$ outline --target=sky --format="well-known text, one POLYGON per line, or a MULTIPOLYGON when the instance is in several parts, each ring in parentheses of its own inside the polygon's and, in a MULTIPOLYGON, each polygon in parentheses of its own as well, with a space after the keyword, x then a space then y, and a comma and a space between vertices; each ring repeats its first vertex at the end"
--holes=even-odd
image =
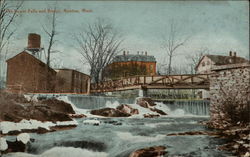
MULTIPOLYGON (((188 41, 176 51, 177 55, 173 59, 174 66, 178 66, 185 67, 189 61, 187 58, 188 55, 194 55, 199 50, 204 48, 208 49, 210 54, 228 55, 228 51, 236 51, 238 56, 248 58, 249 52, 249 6, 248 1, 57 1, 56 6, 61 12, 57 14, 58 20, 58 34, 57 38, 58 42, 54 48, 61 51, 61 53, 51 55, 53 59, 53 64, 61 66, 65 68, 74 68, 83 72, 88 73, 88 67, 82 64, 81 56, 75 48, 76 44, 72 34, 77 34, 82 31, 86 24, 92 23, 98 18, 106 19, 112 23, 116 30, 120 32, 124 40, 121 47, 131 54, 135 54, 139 51, 147 51, 149 55, 155 56, 158 63, 165 63, 166 51, 163 46, 163 38, 168 36, 171 22, 174 22, 178 33, 177 38, 181 40, 189 37, 188 41), (79 10, 79 13, 65 12, 64 9, 69 10, 79 10), (82 12, 82 9, 91 10, 91 12, 82 12)), ((43 30, 42 26, 48 26, 48 18, 52 13, 36 13, 36 11, 52 8, 56 1, 25 1, 21 9, 27 13, 20 13, 20 19, 18 25, 17 34, 13 41, 13 52, 20 53, 27 45, 27 39, 28 33, 37 33, 41 35, 42 41, 42 46, 46 49, 48 45, 48 38, 43 30), (27 10, 34 10, 32 13, 27 10)))

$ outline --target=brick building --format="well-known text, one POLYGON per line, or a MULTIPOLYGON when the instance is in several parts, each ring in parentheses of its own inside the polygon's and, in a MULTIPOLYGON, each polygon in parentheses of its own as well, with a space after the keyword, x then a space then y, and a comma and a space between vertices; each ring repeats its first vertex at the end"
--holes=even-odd
POLYGON ((28 45, 24 51, 11 58, 7 60, 7 89, 12 92, 35 93, 89 93, 90 89, 90 76, 82 73, 75 70, 67 69, 61 69, 55 70, 51 68, 41 61, 41 51, 44 49, 40 47, 41 43, 41 39, 40 35, 34 33, 28 34, 28 45))
POLYGON ((58 93, 89 93, 90 91, 90 76, 75 70, 69 69, 57 69, 56 84, 56 86, 55 91, 58 93))
POLYGON ((30 92, 32 93, 43 92, 47 93, 48 92, 54 92, 55 88, 55 83, 56 71, 49 67, 44 63, 31 54, 28 50, 26 50, 7 60, 7 81, 6 85, 7 89, 13 92, 18 92, 20 91, 28 93, 30 92))
POLYGON ((156 60, 154 56, 151 56, 147 55, 147 52, 142 52, 140 55, 139 51, 136 55, 134 54, 129 54, 127 51, 127 54, 124 50, 123 55, 119 55, 114 58, 111 64, 110 64, 103 70, 102 77, 105 79, 117 79, 123 77, 133 76, 138 75, 149 75, 151 76, 156 75, 156 60))

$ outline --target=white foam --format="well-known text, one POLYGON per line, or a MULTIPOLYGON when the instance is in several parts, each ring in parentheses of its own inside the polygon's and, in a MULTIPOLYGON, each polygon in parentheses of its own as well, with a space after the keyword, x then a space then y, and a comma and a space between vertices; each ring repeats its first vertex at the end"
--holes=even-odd
POLYGON ((86 124, 96 125, 100 125, 100 121, 94 119, 92 120, 88 119, 90 120, 84 120, 83 123, 86 124))
POLYGON ((117 101, 116 101, 112 103, 110 102, 112 101, 107 101, 105 105, 106 107, 111 108, 115 108, 119 106, 121 104, 117 101))
POLYGON ((135 136, 133 135, 129 132, 115 132, 119 138, 123 139, 121 140, 129 141, 134 143, 141 142, 152 142, 161 140, 165 138, 167 136, 165 135, 158 135, 154 137, 146 136, 135 136))
MULTIPOLYGON (((6 141, 6 139, 1 137, 0 140, 0 151, 4 151, 8 149, 8 145, 6 141)), ((1 156, 1 152, 0 154, 1 156)))
POLYGON ((38 155, 34 155, 25 153, 19 153, 21 152, 16 153, 12 153, 6 154, 6 157, 81 157, 79 156, 88 157, 108 157, 108 154, 104 152, 95 152, 85 149, 69 147, 55 147, 51 149, 46 151, 43 153, 38 155))
POLYGON ((27 144, 30 140, 30 135, 27 133, 22 133, 17 136, 17 141, 21 141, 23 144, 27 144))
POLYGON ((155 128, 162 125, 169 125, 178 124, 176 125, 181 124, 197 124, 197 121, 183 122, 178 121, 175 121, 171 122, 166 122, 152 123, 145 123, 144 125, 147 127, 155 128))

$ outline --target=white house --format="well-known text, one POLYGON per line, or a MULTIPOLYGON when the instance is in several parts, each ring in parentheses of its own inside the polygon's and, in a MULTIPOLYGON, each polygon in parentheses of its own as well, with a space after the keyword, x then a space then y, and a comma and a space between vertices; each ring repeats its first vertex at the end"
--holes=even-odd
MULTIPOLYGON (((230 64, 234 64, 239 63, 250 62, 246 59, 241 57, 236 56, 236 52, 232 53, 230 50, 229 55, 230 56, 214 55, 204 55, 198 63, 195 68, 197 74, 209 74, 214 66, 230 64)), ((205 90, 202 90, 200 91, 203 99, 209 99, 209 92, 205 90)))

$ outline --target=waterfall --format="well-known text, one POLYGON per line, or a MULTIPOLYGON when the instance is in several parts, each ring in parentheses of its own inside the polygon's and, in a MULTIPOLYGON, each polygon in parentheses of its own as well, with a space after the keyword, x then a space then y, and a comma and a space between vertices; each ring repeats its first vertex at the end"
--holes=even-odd
POLYGON ((168 102, 164 102, 164 104, 165 104, 172 110, 174 110, 181 109, 185 111, 185 113, 189 113, 195 115, 203 115, 208 116, 209 114, 209 106, 210 102, 206 100, 189 100, 187 101, 178 101, 168 102))
POLYGON ((134 99, 129 99, 113 97, 99 96, 80 95, 79 95, 68 95, 69 100, 73 103, 76 107, 84 109, 97 109, 106 107, 106 104, 112 104, 116 102, 118 102, 120 104, 130 104, 134 102, 134 99))

